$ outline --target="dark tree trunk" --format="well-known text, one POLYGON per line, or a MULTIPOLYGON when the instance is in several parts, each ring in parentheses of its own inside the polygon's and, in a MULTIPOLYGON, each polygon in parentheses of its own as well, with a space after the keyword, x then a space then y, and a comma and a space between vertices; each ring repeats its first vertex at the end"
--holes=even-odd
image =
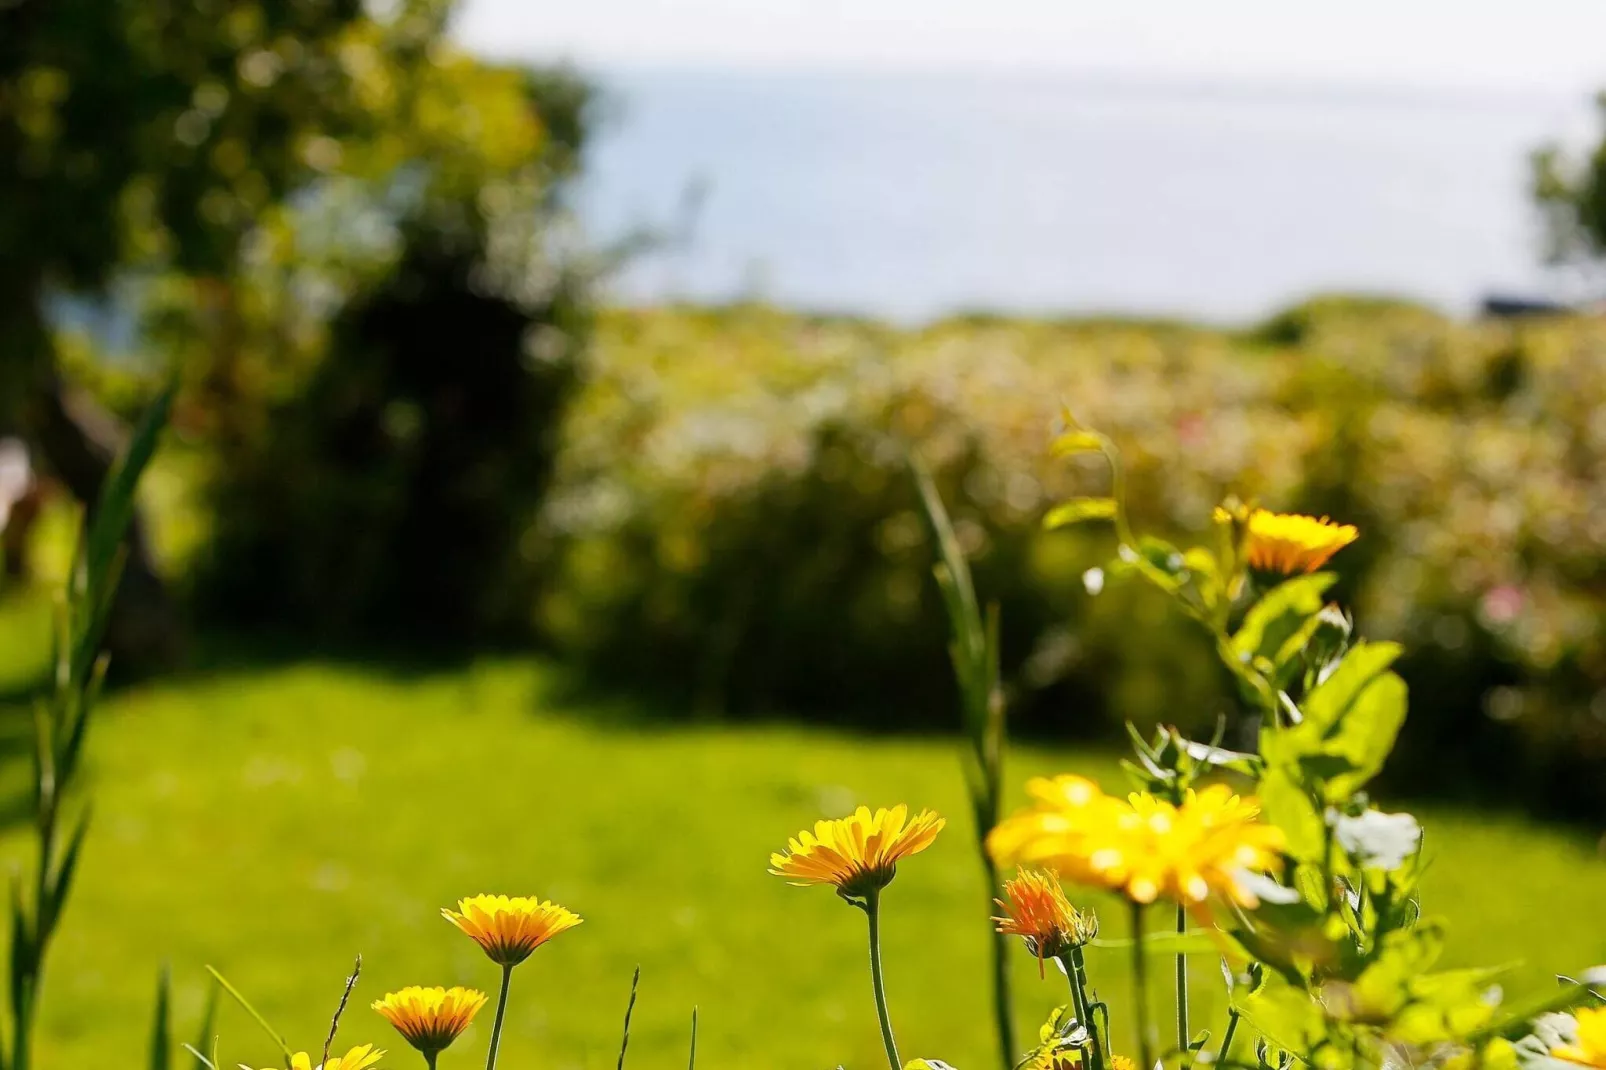
MULTIPOLYGON (((6 308, 0 308, 0 339, 5 340, 5 389, 14 398, 13 412, 26 438, 34 444, 46 467, 86 509, 93 506, 122 444, 123 434, 115 419, 97 408, 88 398, 72 396, 56 370, 54 346, 41 313, 37 289, 25 290, 21 301, 14 289, 6 308)), ((183 632, 177 607, 153 563, 145 524, 136 513, 126 540, 128 552, 105 642, 115 665, 123 672, 142 673, 174 664, 182 649, 183 632)))

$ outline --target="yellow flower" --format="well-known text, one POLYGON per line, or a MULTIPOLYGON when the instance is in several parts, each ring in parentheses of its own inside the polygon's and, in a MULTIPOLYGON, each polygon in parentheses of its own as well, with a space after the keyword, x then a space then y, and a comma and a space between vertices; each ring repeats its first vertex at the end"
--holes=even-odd
POLYGON ((1140 792, 1124 800, 1105 795, 1086 778, 1063 776, 1052 780, 1036 779, 1027 784, 1036 804, 1004 821, 989 837, 988 848, 998 862, 1046 866, 1071 881, 1121 892, 1136 903, 1148 903, 1162 897, 1197 907, 1215 895, 1247 908, 1258 905, 1258 899, 1242 877, 1247 872, 1279 870, 1284 839, 1280 829, 1259 822, 1257 801, 1243 798, 1218 784, 1199 792, 1190 790, 1180 807, 1140 792))
POLYGON ((582 919, 561 906, 532 897, 513 897, 483 894, 459 901, 458 910, 442 909, 443 916, 476 941, 494 962, 507 967, 518 965, 537 948, 557 935, 581 923, 582 919))
POLYGON ((475 989, 410 986, 389 994, 372 1004, 373 1009, 388 1020, 413 1047, 426 1054, 439 1052, 449 1046, 470 1024, 487 999, 485 994, 475 989))
POLYGON ((1084 915, 1069 903, 1057 878, 1050 874, 1022 868, 1015 879, 1004 882, 1005 899, 994 901, 1004 912, 1006 916, 992 918, 1000 934, 1020 936, 1033 954, 1042 960, 1061 956, 1093 939, 1097 933, 1097 920, 1091 911, 1084 915))
POLYGON ((1249 516, 1246 555, 1251 569, 1288 575, 1314 572, 1326 563, 1333 555, 1358 538, 1358 530, 1352 525, 1334 523, 1328 519, 1295 514, 1277 514, 1258 508, 1249 516))
POLYGON ((790 840, 786 851, 771 854, 769 873, 788 878, 794 885, 830 884, 846 896, 863 896, 883 888, 894 878, 897 861, 928 848, 946 821, 932 812, 924 810, 909 820, 906 806, 901 804, 891 809, 879 809, 873 814, 864 806, 847 818, 818 821, 812 833, 806 830, 790 840))
POLYGON ((1556 1058, 1584 1066, 1606 1070, 1606 1007, 1581 1009, 1576 1012, 1577 1034, 1576 1044, 1553 1047, 1550 1054, 1556 1058))
MULTIPOLYGON (((326 1063, 321 1063, 314 1067, 308 1054, 304 1052, 296 1053, 291 1058, 291 1070, 365 1070, 376 1065, 385 1054, 383 1050, 374 1050, 373 1045, 363 1045, 349 1049, 344 1055, 331 1057, 326 1063)), ((242 1064, 241 1070, 251 1070, 242 1064)))

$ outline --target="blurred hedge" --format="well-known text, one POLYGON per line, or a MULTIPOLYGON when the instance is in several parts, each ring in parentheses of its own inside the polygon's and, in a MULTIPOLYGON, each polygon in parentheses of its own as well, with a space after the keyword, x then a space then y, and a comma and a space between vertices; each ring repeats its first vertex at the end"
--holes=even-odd
POLYGON ((956 319, 915 331, 752 308, 616 312, 603 318, 592 370, 570 417, 556 483, 531 546, 549 573, 539 624, 555 643, 609 681, 678 692, 707 716, 765 716, 774 710, 880 728, 939 729, 956 720, 925 534, 904 464, 910 447, 932 465, 976 559, 979 587, 1001 603, 1020 731, 1080 736, 1113 734, 1125 718, 1208 727, 1224 708, 1227 692, 1199 635, 1139 589, 1086 593, 1081 575, 1110 552, 1107 535, 1039 532, 1038 518, 1052 500, 1099 485, 1100 472, 1049 461, 1044 452, 1061 401, 1120 443, 1130 468, 1133 513, 1148 528, 1187 540, 1229 489, 1277 508, 1330 513, 1363 527, 1363 541, 1340 557, 1341 591, 1368 631, 1408 643, 1414 718, 1390 772, 1392 787, 1503 799, 1517 792, 1577 813, 1606 801, 1606 324, 1585 321, 1460 324, 1407 305, 1324 299, 1290 311, 1243 335, 1169 324, 956 319), (1148 642, 1121 641, 1137 620, 1148 642))

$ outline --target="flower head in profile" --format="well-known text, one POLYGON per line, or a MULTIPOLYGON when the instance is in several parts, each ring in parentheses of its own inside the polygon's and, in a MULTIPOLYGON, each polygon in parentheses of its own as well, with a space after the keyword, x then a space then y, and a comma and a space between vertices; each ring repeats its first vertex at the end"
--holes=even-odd
POLYGON ((561 906, 532 897, 514 897, 484 894, 460 900, 457 911, 442 909, 443 916, 476 941, 495 963, 508 967, 519 964, 537 948, 559 934, 581 923, 583 919, 561 906))
POLYGON ((1606 1007, 1580 1009, 1575 1013, 1576 1027, 1576 1039, 1574 1043, 1558 1045, 1551 1049, 1550 1054, 1557 1059, 1600 1070, 1606 1070, 1606 1007))
POLYGON ((1014 879, 1003 884, 1004 898, 995 901, 1005 915, 993 918, 999 933, 1021 937, 1028 948, 1040 961, 1050 958, 1057 958, 1092 940, 1098 932, 1097 918, 1091 911, 1082 913, 1069 903, 1057 878, 1050 873, 1022 868, 1014 879))
POLYGON ((1306 574, 1321 568, 1332 556, 1358 538, 1358 529, 1352 525, 1334 523, 1328 519, 1295 514, 1279 514, 1256 508, 1248 517, 1245 555, 1250 568, 1262 572, 1285 575, 1306 574))
MULTIPOLYGON (((292 1070, 366 1070, 377 1065, 386 1052, 382 1050, 375 1050, 373 1045, 361 1045, 350 1049, 343 1055, 330 1057, 327 1061, 314 1066, 309 1055, 304 1052, 295 1053, 291 1058, 290 1066, 292 1070)), ((240 1070, 252 1070, 242 1064, 240 1070)))
POLYGON ((812 831, 804 830, 789 841, 786 851, 771 854, 769 873, 786 878, 796 885, 825 884, 835 886, 844 897, 864 897, 886 886, 894 877, 898 860, 926 850, 946 823, 944 819, 926 809, 909 819, 907 807, 901 804, 890 809, 879 809, 873 814, 864 806, 846 818, 818 821, 812 831))
POLYGON ((1180 807, 1142 792, 1123 800, 1106 795, 1084 778, 1066 776, 1027 784, 1036 804, 1002 822, 988 839, 989 850, 999 862, 1044 866, 1075 882, 1117 891, 1140 905, 1163 897, 1188 906, 1201 906, 1214 896, 1244 907, 1258 906, 1258 899, 1245 874, 1281 869, 1282 830, 1260 822, 1258 804, 1219 784, 1187 793, 1180 807))
POLYGON ((413 1047, 426 1054, 437 1053, 450 1045, 470 1024, 487 999, 485 994, 475 989, 409 986, 397 992, 389 993, 372 1004, 373 1009, 388 1020, 413 1047))

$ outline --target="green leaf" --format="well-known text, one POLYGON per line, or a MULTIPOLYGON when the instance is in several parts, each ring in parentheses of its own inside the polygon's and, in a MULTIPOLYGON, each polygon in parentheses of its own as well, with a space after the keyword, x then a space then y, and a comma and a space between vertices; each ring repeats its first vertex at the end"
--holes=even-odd
POLYGON ((1299 650, 1285 651, 1284 647, 1308 625, 1314 630, 1314 619, 1324 606, 1324 594, 1337 579, 1333 574, 1319 573, 1292 579, 1280 584, 1258 600, 1247 612, 1240 627, 1231 640, 1233 652, 1245 665, 1263 657, 1277 666, 1299 650))
POLYGON ((1341 804, 1381 770, 1406 715, 1406 687, 1402 679, 1388 669, 1401 652, 1397 644, 1360 642, 1350 649, 1321 683, 1304 697, 1299 724, 1263 733, 1261 749, 1269 767, 1276 767, 1280 781, 1273 785, 1274 790, 1285 792, 1290 785, 1316 795, 1322 803, 1341 804))
POLYGON ((48 890, 49 899, 48 926, 52 930, 65 905, 90 823, 90 812, 86 810, 74 829, 48 890))
POLYGON ((1287 854, 1301 861, 1320 861, 1324 852, 1325 828, 1321 810, 1302 783, 1296 755, 1291 754, 1285 738, 1287 729, 1262 733, 1262 755, 1267 764, 1257 789, 1257 793, 1265 819, 1285 832, 1287 854))
POLYGON ((1272 1043, 1285 1050, 1297 1053, 1309 1052, 1320 1043, 1325 1034, 1325 1024, 1320 1007, 1302 987, 1295 987, 1277 973, 1267 973, 1259 986, 1247 994, 1234 994, 1232 1005, 1248 1023, 1272 1043))
POLYGON ((1043 526, 1047 531, 1089 521, 1113 519, 1117 513, 1117 503, 1113 498, 1101 497, 1072 498, 1052 508, 1043 518, 1043 526))

